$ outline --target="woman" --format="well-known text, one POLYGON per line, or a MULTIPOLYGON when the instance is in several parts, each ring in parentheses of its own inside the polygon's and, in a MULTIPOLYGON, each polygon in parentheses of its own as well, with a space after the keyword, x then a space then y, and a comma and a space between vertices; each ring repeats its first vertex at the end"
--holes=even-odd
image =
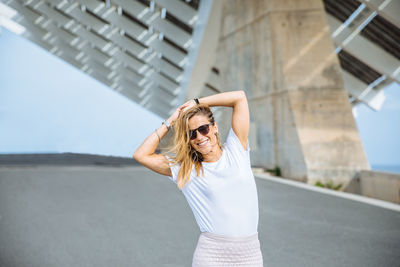
POLYGON ((248 139, 249 127, 249 111, 246 96, 243 91, 233 91, 191 100, 181 106, 149 136, 145 140, 135 152, 133 156, 136 160, 148 168, 158 173, 168 176, 181 189, 193 212, 201 232, 193 258, 192 266, 264 266, 258 236, 258 199, 256 186, 251 168, 248 139), (209 108, 215 106, 233 107, 232 118, 232 125, 225 144, 221 144, 218 127, 209 108), (173 151, 175 156, 170 157, 166 155, 154 153, 157 146, 169 129, 169 125, 173 125, 175 129, 175 135, 173 151))

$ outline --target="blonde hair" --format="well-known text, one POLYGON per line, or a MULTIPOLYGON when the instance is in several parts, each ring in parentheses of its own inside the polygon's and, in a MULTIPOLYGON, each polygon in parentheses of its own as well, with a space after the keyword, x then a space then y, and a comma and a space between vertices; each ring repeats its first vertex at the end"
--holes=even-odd
MULTIPOLYGON (((173 145, 171 149, 167 152, 173 154, 170 159, 174 166, 180 163, 180 167, 177 179, 177 184, 179 189, 182 189, 186 183, 190 181, 190 174, 194 164, 197 176, 200 176, 200 170, 203 176, 204 172, 202 164, 203 158, 202 154, 194 149, 190 143, 189 128, 189 120, 196 115, 202 115, 208 118, 209 122, 214 125, 215 122, 213 114, 208 105, 204 104, 200 104, 187 110, 181 114, 174 125, 175 133, 173 145)), ((223 148, 218 132, 216 135, 218 144, 221 149, 223 148)))

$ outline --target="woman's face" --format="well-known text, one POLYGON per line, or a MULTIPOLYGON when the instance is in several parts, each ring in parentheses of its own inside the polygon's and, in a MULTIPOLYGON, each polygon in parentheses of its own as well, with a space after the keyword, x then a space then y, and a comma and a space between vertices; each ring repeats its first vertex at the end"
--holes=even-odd
MULTIPOLYGON (((205 155, 211 152, 217 146, 218 148, 218 143, 217 139, 216 134, 218 131, 218 127, 217 123, 214 123, 214 125, 210 124, 209 126, 209 130, 208 134, 204 135, 197 131, 196 132, 197 135, 195 139, 191 140, 190 139, 190 143, 194 149, 204 155, 205 155)), ((199 127, 203 125, 209 124, 210 122, 206 116, 202 115, 196 115, 189 119, 189 130, 197 129, 199 127)))

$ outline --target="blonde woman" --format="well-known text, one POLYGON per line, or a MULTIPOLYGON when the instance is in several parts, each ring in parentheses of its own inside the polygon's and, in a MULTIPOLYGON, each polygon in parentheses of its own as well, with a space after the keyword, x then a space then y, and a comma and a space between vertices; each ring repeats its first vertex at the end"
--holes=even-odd
POLYGON ((246 96, 243 91, 231 91, 197 99, 190 100, 178 108, 160 127, 150 134, 132 156, 144 166, 158 173, 169 177, 183 193, 191 208, 201 232, 193 257, 192 266, 264 266, 258 236, 258 221, 259 217, 257 189, 251 168, 248 139, 249 127, 249 111, 246 96), (209 107, 222 106, 233 108, 231 129, 223 146, 221 143, 218 126, 209 107), (172 125, 175 129, 174 145, 172 149, 173 156, 155 153, 156 147, 172 125))

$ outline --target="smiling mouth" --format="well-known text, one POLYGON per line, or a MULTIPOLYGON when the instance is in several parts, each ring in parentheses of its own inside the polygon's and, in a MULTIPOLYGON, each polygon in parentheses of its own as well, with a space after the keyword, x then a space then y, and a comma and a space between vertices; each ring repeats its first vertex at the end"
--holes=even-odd
POLYGON ((199 146, 203 146, 207 144, 209 140, 207 139, 197 144, 199 146))

